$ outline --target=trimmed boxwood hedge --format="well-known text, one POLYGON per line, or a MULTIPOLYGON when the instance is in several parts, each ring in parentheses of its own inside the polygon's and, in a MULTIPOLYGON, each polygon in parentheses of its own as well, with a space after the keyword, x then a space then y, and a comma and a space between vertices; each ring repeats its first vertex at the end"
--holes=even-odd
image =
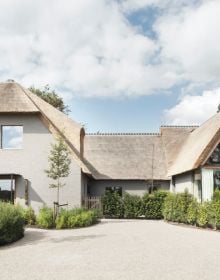
POLYGON ((165 199, 167 195, 167 192, 163 191, 157 191, 150 194, 145 194, 143 197, 142 201, 143 207, 142 206, 143 211, 144 212, 142 212, 146 219, 162 219, 163 217, 163 207, 165 199))
POLYGON ((146 194, 142 197, 135 195, 133 195, 126 193, 121 197, 117 192, 107 191, 106 192, 102 199, 103 215, 107 218, 135 218, 158 219, 163 219, 163 207, 164 201, 168 193, 164 191, 156 191, 151 194, 146 194))
POLYGON ((0 245, 4 245, 15 241, 23 237, 24 235, 24 230, 25 220, 23 214, 22 208, 18 206, 14 206, 14 205, 8 203, 0 202, 0 245))
POLYGON ((103 195, 102 199, 103 215, 107 218, 123 218, 124 216, 124 205, 122 197, 120 196, 118 192, 113 192, 108 190, 107 192, 106 190, 104 197, 103 195))

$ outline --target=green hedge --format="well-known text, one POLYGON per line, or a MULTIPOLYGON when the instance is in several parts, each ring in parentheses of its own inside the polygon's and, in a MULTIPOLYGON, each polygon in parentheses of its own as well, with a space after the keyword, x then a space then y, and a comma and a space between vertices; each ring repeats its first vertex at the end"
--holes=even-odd
POLYGON ((216 229, 220 229, 220 191, 216 190, 211 201, 209 202, 198 203, 192 195, 187 192, 174 194, 170 192, 165 199, 164 208, 163 212, 165 220, 170 221, 189 224, 194 225, 201 227, 210 227, 216 229))
POLYGON ((39 213, 37 217, 37 225, 41 228, 50 229, 54 227, 54 225, 53 210, 51 208, 44 206, 46 207, 41 208, 39 211, 39 213))
POLYGON ((0 202, 0 245, 4 245, 15 241, 23 237, 24 233, 24 229, 25 221, 23 215, 22 209, 21 207, 12 205, 12 204, 0 202))
POLYGON ((128 218, 137 218, 141 216, 142 214, 143 209, 142 205, 142 201, 141 197, 135 195, 131 195, 127 193, 126 193, 123 198, 123 204, 124 210, 123 217, 128 218))
POLYGON ((147 219, 163 219, 163 207, 164 201, 168 193, 164 191, 157 191, 150 194, 146 194, 142 197, 125 193, 122 198, 117 192, 107 191, 106 192, 102 199, 103 215, 107 218, 137 218, 144 217, 147 219))
POLYGON ((118 192, 106 191, 105 195, 102 198, 103 215, 107 218, 120 218, 124 217, 124 205, 122 197, 120 196, 118 192))
POLYGON ((163 217, 163 208, 165 199, 167 195, 167 192, 163 191, 157 191, 151 194, 145 194, 142 201, 143 213, 146 219, 162 219, 163 217))
POLYGON ((74 209, 70 210, 64 210, 63 208, 59 214, 55 222, 56 224, 56 229, 73 228, 84 227, 92 225, 98 222, 99 214, 97 210, 74 209))

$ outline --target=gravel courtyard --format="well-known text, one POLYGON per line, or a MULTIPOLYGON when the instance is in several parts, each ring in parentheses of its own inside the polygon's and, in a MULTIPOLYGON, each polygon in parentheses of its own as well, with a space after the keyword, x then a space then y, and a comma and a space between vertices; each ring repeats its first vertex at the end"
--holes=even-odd
POLYGON ((106 280, 123 279, 138 280, 155 279, 159 280, 184 279, 190 280, 203 279, 215 280, 220 279, 220 232, 216 232, 205 230, 201 230, 168 224, 162 221, 156 221, 104 220, 99 224, 88 228, 73 230, 64 230, 60 231, 52 230, 27 229, 24 238, 10 246, 0 248, 0 262, 1 280, 39 280, 68 279, 80 280, 89 279, 93 280, 100 279, 106 280))

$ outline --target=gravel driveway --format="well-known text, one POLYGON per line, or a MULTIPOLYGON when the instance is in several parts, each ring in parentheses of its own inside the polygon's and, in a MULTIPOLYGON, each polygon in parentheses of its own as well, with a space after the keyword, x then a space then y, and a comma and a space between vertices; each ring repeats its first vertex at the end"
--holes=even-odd
POLYGON ((27 229, 24 238, 10 246, 0 248, 0 280, 50 280, 59 279, 82 280, 87 279, 92 280, 101 279, 106 280, 110 279, 151 280, 181 279, 188 280, 204 279, 211 280, 220 279, 220 233, 206 230, 201 230, 168 224, 162 221, 148 221, 112 220, 108 221, 104 220, 99 224, 88 228, 73 230, 64 230, 60 231, 52 230, 27 229))

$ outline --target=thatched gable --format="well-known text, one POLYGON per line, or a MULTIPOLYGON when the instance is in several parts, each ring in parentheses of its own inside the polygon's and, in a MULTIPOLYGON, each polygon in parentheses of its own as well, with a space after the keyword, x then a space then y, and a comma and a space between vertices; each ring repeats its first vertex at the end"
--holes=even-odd
POLYGON ((220 137, 220 113, 218 113, 212 117, 199 127, 191 132, 184 142, 175 160, 171 166, 168 171, 168 175, 174 175, 186 172, 187 171, 195 169, 204 164, 207 158, 219 141, 220 137))
POLYGON ((16 83, 0 83, 0 113, 34 113, 39 112, 38 108, 32 102, 21 89, 20 86, 16 83))

